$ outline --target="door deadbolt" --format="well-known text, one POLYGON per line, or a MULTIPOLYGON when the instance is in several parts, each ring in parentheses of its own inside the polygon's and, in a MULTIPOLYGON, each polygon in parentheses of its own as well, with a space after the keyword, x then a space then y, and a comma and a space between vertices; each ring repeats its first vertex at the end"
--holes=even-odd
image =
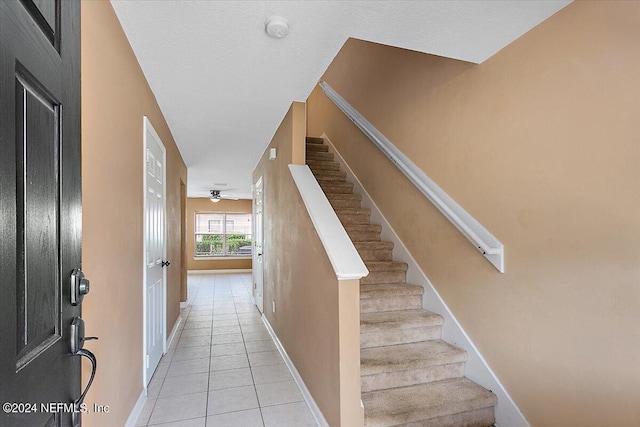
POLYGON ((71 276, 71 304, 75 306, 81 303, 84 296, 89 293, 90 289, 90 281, 86 279, 84 273, 79 269, 77 268, 72 271, 71 276))

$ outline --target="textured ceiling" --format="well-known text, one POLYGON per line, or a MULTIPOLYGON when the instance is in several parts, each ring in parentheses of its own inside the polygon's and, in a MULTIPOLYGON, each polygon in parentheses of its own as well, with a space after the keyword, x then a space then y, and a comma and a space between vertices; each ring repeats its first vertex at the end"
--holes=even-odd
POLYGON ((304 101, 346 40, 351 37, 472 62, 480 63, 569 3, 569 1, 336 1, 242 1, 112 0, 113 6, 163 112, 188 168, 188 197, 205 197, 215 183, 227 183, 222 192, 251 199, 251 173, 293 100, 304 101), (274 15, 285 17, 290 22, 291 32, 286 39, 269 39, 264 30, 265 19, 274 15))

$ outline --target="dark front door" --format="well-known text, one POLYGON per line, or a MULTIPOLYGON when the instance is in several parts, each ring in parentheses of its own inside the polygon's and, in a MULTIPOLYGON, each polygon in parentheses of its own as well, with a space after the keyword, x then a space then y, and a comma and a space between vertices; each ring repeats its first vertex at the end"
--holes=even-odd
POLYGON ((80 358, 70 353, 70 329, 73 318, 80 315, 80 305, 71 305, 70 278, 72 270, 81 266, 80 102, 80 3, 73 0, 0 0, 0 405, 0 426, 70 426, 72 418, 68 404, 77 399, 80 393, 80 358))

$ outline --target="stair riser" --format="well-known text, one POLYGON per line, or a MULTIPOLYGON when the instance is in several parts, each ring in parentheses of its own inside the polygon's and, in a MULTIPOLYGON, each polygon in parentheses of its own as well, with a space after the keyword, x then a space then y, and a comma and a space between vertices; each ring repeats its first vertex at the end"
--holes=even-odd
POLYGON ((318 182, 346 182, 346 178, 341 176, 327 175, 322 175, 314 174, 315 177, 318 182))
POLYGON ((358 249, 359 254, 364 261, 392 261, 392 249, 358 249))
POLYGON ((462 426, 469 427, 489 427, 494 425, 495 421, 494 413, 492 407, 488 408, 483 408, 461 413, 423 420, 417 419, 413 419, 392 424, 381 422, 377 420, 366 417, 366 407, 365 410, 365 427, 387 427, 401 425, 404 427, 458 427, 462 426))
POLYGON ((431 340, 441 339, 442 335, 442 326, 428 326, 430 327, 403 329, 393 329, 381 331, 369 332, 361 333, 360 338, 361 348, 369 348, 393 345, 413 343, 431 340))
POLYGON ((338 217, 343 225, 356 224, 370 224, 370 214, 363 214, 357 213, 359 214, 353 213, 355 214, 347 213, 337 213, 338 217))
POLYGON ((312 143, 307 143, 306 146, 306 151, 309 152, 328 152, 328 146, 320 144, 312 143))
POLYGON ((464 376, 464 362, 453 363, 400 371, 394 371, 371 375, 363 375, 361 379, 362 392, 366 392, 415 385, 424 383, 444 380, 458 378, 464 376))
POLYGON ((335 156, 331 153, 325 152, 320 152, 310 151, 306 153, 306 159, 309 160, 326 160, 333 161, 335 156))
POLYGON ((369 275, 361 279, 360 283, 363 284, 394 283, 404 283, 406 278, 406 273, 403 271, 374 271, 369 273, 369 275))
POLYGON ((416 309, 422 308, 422 295, 409 295, 405 296, 386 297, 374 298, 360 298, 360 309, 361 313, 388 311, 416 309))
POLYGON ((329 199, 331 206, 335 209, 349 208, 353 208, 357 209, 361 207, 361 203, 360 200, 356 199, 343 199, 335 200, 329 199))
POLYGON ((340 171, 340 164, 336 162, 326 161, 316 161, 310 160, 305 163, 311 168, 312 172, 321 171, 326 171, 330 170, 335 171, 340 171))
POLYGON ((346 230, 349 236, 353 242, 376 241, 380 241, 380 232, 368 231, 360 231, 346 230))
POLYGON ((339 170, 322 170, 314 172, 313 172, 317 179, 319 179, 323 177, 337 177, 345 179, 346 177, 346 173, 339 170))
POLYGON ((308 144, 322 144, 324 143, 324 139, 319 137, 305 137, 305 142, 308 144))
POLYGON ((325 193, 344 194, 352 194, 353 190, 353 183, 343 183, 335 182, 319 181, 320 186, 325 193))

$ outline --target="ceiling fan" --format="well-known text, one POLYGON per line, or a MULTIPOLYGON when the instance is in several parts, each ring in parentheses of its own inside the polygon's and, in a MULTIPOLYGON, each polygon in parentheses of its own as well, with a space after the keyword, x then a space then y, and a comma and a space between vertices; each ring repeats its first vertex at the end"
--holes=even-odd
POLYGON ((238 198, 230 195, 223 195, 221 194, 221 190, 210 190, 210 194, 211 194, 210 200, 215 203, 216 202, 218 202, 223 199, 230 200, 238 200, 238 198))

